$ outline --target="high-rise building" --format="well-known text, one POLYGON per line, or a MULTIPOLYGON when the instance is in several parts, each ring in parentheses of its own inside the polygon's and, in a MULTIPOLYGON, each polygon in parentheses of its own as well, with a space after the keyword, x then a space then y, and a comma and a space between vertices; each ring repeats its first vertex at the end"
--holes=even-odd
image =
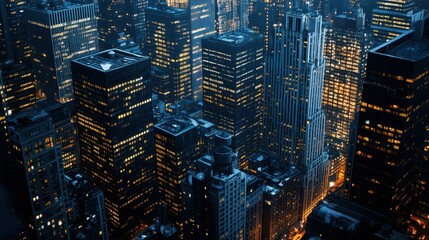
POLYGON ((76 106, 81 158, 81 168, 103 191, 105 195, 106 213, 113 235, 126 235, 144 221, 145 225, 151 223, 156 203, 155 195, 156 187, 156 170, 153 127, 153 120, 150 83, 150 62, 148 58, 116 49, 111 49, 79 59, 72 62, 73 77, 76 100, 76 106))
POLYGON ((31 108, 36 104, 36 92, 34 82, 31 71, 31 69, 21 64, 15 64, 12 59, 4 64, 0 63, 0 152, 2 156, 6 156, 7 146, 7 130, 6 125, 7 119, 12 115, 31 108))
POLYGON ((56 145, 55 137, 55 132, 52 126, 52 121, 48 113, 42 110, 36 109, 29 110, 15 115, 8 121, 8 125, 10 144, 10 158, 7 162, 8 168, 9 187, 13 187, 15 196, 14 201, 16 211, 18 215, 24 215, 26 232, 21 238, 25 236, 30 239, 69 239, 69 235, 66 209, 67 199, 63 165, 61 158, 61 148, 56 145))
POLYGON ((190 16, 190 33, 191 45, 192 67, 192 85, 193 99, 200 101, 202 100, 202 43, 201 44, 202 39, 214 35, 215 31, 215 0, 178 0, 180 1, 172 0, 171 1, 167 1, 168 5, 177 8, 186 8, 190 16))
POLYGON ((108 240, 109 238, 104 201, 104 195, 100 188, 99 188, 84 174, 79 170, 73 169, 66 172, 65 177, 69 204, 68 205, 69 222, 72 239, 77 238, 77 236, 85 236, 85 237, 103 240, 108 240))
MULTIPOLYGON (((116 1, 108 0, 102 0, 98 2, 99 14, 98 27, 100 46, 101 49, 104 50, 111 47, 118 47, 117 41, 121 38, 127 38, 126 33, 127 17, 126 4, 126 0, 120 0, 116 1)), ((135 16, 129 15, 130 19, 135 16)), ((131 10, 137 10, 136 8, 131 10)))
POLYGON ((126 9, 127 21, 126 29, 129 34, 131 39, 140 46, 141 49, 144 49, 145 40, 146 36, 146 28, 145 9, 148 5, 148 0, 127 0, 127 4, 128 4, 126 9))
POLYGON ((276 27, 276 37, 274 41, 274 53, 267 59, 264 95, 263 131, 262 145, 264 149, 276 159, 294 164, 303 169, 303 193, 302 199, 303 220, 309 214, 314 206, 327 194, 327 156, 324 147, 325 116, 322 109, 322 92, 325 67, 325 62, 323 52, 324 46, 325 30, 322 26, 322 17, 315 12, 310 12, 296 9, 286 13, 286 20, 285 25, 276 27))
POLYGON ((187 10, 178 8, 168 7, 164 2, 160 2, 155 8, 151 6, 146 8, 146 23, 147 33, 146 48, 151 61, 152 66, 155 76, 153 79, 153 91, 158 94, 160 100, 168 104, 174 103, 180 100, 192 97, 192 89, 191 66, 192 62, 191 55, 190 27, 189 14, 187 10))
POLYGON ((16 63, 23 64, 29 66, 31 63, 30 55, 30 51, 27 39, 27 34, 24 22, 22 20, 27 6, 35 2, 31 0, 5 0, 0 3, 1 15, 5 14, 6 20, 3 16, 2 24, 7 28, 4 31, 4 35, 6 43, 9 58, 14 59, 16 63))
POLYGON ((413 27, 414 23, 424 18, 424 10, 414 10, 414 0, 378 0, 376 4, 376 8, 372 9, 372 19, 371 28, 373 31, 374 39, 377 44, 380 44, 390 40, 402 34, 413 27))
POLYGON ((322 103, 326 117, 326 140, 329 145, 329 154, 333 164, 330 176, 334 176, 330 180, 330 184, 341 185, 343 181, 346 161, 349 151, 349 142, 351 129, 351 125, 357 121, 357 114, 360 103, 362 84, 365 74, 367 53, 371 45, 370 38, 370 33, 365 28, 365 16, 363 9, 355 8, 335 16, 333 25, 327 35, 325 48, 326 68, 323 90, 323 99, 322 103))
POLYGON ((245 239, 246 213, 246 199, 247 177, 245 173, 234 167, 236 155, 229 146, 231 143, 231 136, 227 137, 219 135, 217 145, 212 155, 206 155, 196 161, 195 170, 190 170, 183 183, 184 206, 185 218, 184 224, 190 229, 185 235, 185 239, 245 239))
POLYGON ((277 239, 286 234, 286 235, 295 227, 299 225, 301 218, 300 203, 302 187, 302 173, 295 166, 279 162, 271 157, 265 152, 258 152, 251 156, 249 162, 249 172, 259 178, 263 181, 263 209, 262 232, 262 239, 266 240, 277 239))
POLYGON ((33 72, 37 86, 37 95, 38 99, 47 99, 48 102, 54 102, 67 103, 73 100, 73 88, 72 75, 70 65, 72 60, 98 51, 98 35, 97 31, 96 4, 81 4, 65 2, 57 5, 53 4, 43 4, 25 9, 25 21, 28 33, 31 33, 29 37, 29 42, 31 49, 31 53, 33 72))
POLYGON ((0 62, 2 62, 6 61, 13 50, 10 48, 12 47, 11 42, 9 30, 9 27, 7 14, 5 1, 1 1, 3 2, 0 2, 0 62))
POLYGON ((249 12, 248 10, 249 0, 215 0, 215 28, 217 34, 222 34, 237 30, 240 30, 247 27, 249 19, 249 12))
POLYGON ((250 6, 252 11, 249 15, 249 27, 253 30, 258 33, 263 34, 264 38, 264 51, 268 54, 272 53, 273 48, 274 32, 274 24, 285 24, 285 16, 287 11, 292 8, 293 4, 293 0, 282 1, 284 0, 256 0, 251 2, 250 6))
POLYGON ((181 219, 183 207, 182 205, 181 184, 187 172, 191 167, 193 162, 197 160, 201 154, 200 148, 202 148, 198 128, 199 124, 195 120, 175 117, 173 119, 156 124, 154 128, 157 165, 157 169, 160 204, 167 208, 169 220, 174 223, 179 230, 184 227, 181 219))
POLYGON ((413 187, 418 179, 418 173, 416 167, 423 154, 424 142, 429 115, 429 26, 429 19, 414 30, 406 33, 397 38, 369 51, 368 56, 366 76, 363 86, 362 97, 359 113, 355 153, 349 176, 351 182, 345 190, 350 200, 385 215, 394 223, 400 225, 404 223, 409 216, 412 205, 413 187))
POLYGON ((233 142, 232 146, 238 151, 240 167, 247 168, 247 161, 251 154, 259 150, 260 146, 260 130, 262 91, 263 73, 264 69, 263 60, 263 40, 261 35, 245 31, 237 31, 221 35, 217 35, 203 40, 203 103, 203 114, 205 119, 213 123, 220 129, 228 132, 233 135, 233 142))
POLYGON ((62 159, 64 167, 64 169, 68 169, 77 168, 79 163, 80 156, 79 152, 78 139, 75 123, 72 122, 72 117, 68 108, 63 105, 59 104, 48 106, 43 109, 49 113, 52 119, 52 125, 55 131, 56 135, 56 142, 58 146, 61 146, 62 159))

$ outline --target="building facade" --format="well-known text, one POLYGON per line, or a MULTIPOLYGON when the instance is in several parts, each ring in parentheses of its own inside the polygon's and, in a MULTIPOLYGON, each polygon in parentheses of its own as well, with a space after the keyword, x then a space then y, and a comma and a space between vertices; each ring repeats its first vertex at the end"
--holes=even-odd
POLYGON ((370 32, 365 29, 365 15, 362 9, 356 8, 337 15, 334 19, 333 25, 327 35, 325 48, 326 68, 323 90, 323 100, 322 104, 326 117, 326 141, 329 146, 329 151, 330 159, 333 164, 331 168, 330 176, 334 177, 329 181, 336 185, 341 185, 343 181, 344 177, 346 161, 349 154, 349 140, 351 136, 352 124, 356 124, 358 111, 360 103, 362 84, 365 76, 367 52, 371 46, 370 32))
POLYGON ((146 39, 148 55, 150 57, 153 70, 158 77, 153 78, 153 91, 158 94, 160 100, 168 104, 174 103, 182 99, 192 98, 192 90, 191 67, 192 62, 191 57, 190 24, 188 10, 170 7, 168 7, 165 3, 159 2, 156 7, 146 7, 146 13, 147 39, 146 39))
POLYGON ((156 124, 154 128, 155 138, 158 183, 160 198, 160 205, 165 206, 168 212, 169 220, 174 223, 179 230, 183 228, 182 215, 183 206, 182 206, 181 183, 187 172, 191 167, 193 162, 197 160, 201 154, 202 142, 200 141, 198 124, 195 120, 177 117, 167 121, 156 124))
POLYGON ((424 18, 424 10, 415 10, 414 0, 405 0, 401 1, 391 0, 378 0, 375 7, 372 11, 372 17, 371 28, 373 31, 374 39, 377 44, 380 44, 390 40, 402 34, 413 27, 414 23, 424 18))
POLYGON ((56 139, 55 132, 52 126, 52 120, 47 112, 37 109, 31 109, 16 115, 8 121, 8 127, 10 143, 10 161, 7 162, 9 169, 9 186, 14 187, 16 210, 18 215, 24 214, 25 232, 20 238, 25 236, 31 239, 69 239, 69 235, 66 206, 67 202, 67 195, 60 147, 56 145, 56 139))
POLYGON ((263 40, 261 35, 248 31, 237 31, 235 32, 216 36, 203 40, 203 115, 205 119, 213 123, 220 129, 228 132, 233 135, 233 142, 232 146, 238 151, 240 167, 247 168, 247 161, 251 154, 255 153, 260 148, 260 130, 261 112, 263 69, 263 40))
POLYGON ((79 133, 81 160, 81 168, 103 191, 105 195, 106 212, 113 236, 128 236, 135 228, 139 228, 141 223, 149 224, 152 220, 156 202, 156 170, 153 128, 153 122, 150 80, 150 62, 148 58, 116 49, 112 49, 72 61, 73 78, 75 86, 77 121, 79 133))
POLYGON ((264 93, 263 133, 262 144, 263 148, 276 159, 294 164, 304 170, 303 187, 304 191, 302 201, 304 220, 319 200, 323 199, 327 191, 328 157, 324 146, 325 116, 322 109, 322 93, 325 68, 325 62, 323 53, 325 30, 322 26, 322 17, 315 12, 308 12, 297 9, 286 13, 285 27, 279 25, 276 29, 276 36, 273 55, 267 59, 264 93))
POLYGON ((32 67, 37 89, 37 99, 46 99, 50 103, 58 102, 63 104, 70 102, 74 99, 73 90, 73 85, 71 69, 71 60, 96 52, 99 48, 98 43, 96 4, 78 4, 66 2, 58 5, 46 4, 25 8, 24 17, 27 31, 33 34, 29 36, 29 43, 31 50, 32 67))
POLYGON ((429 74, 429 40, 428 21, 413 31, 408 32, 393 40, 371 50, 368 54, 368 61, 366 78, 363 85, 362 100, 360 107, 355 152, 354 158, 350 173, 351 183, 347 185, 346 191, 350 200, 387 216, 394 224, 401 225, 409 216, 412 204, 413 193, 411 190, 418 179, 417 165, 422 157, 429 110, 428 90, 429 74))

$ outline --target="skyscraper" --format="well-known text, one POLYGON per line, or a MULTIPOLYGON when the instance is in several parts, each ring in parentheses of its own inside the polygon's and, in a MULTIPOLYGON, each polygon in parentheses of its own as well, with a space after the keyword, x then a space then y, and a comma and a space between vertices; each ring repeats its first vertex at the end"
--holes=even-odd
POLYGON ((201 44, 202 39, 211 36, 215 33, 215 0, 178 0, 180 1, 173 0, 171 1, 167 1, 168 5, 177 8, 186 8, 190 16, 190 30, 192 65, 192 91, 194 100, 202 101, 202 42, 201 44))
POLYGON ((48 102, 55 102, 66 103, 73 100, 73 90, 72 77, 70 65, 72 60, 98 51, 98 40, 96 10, 96 4, 78 4, 66 2, 58 5, 48 4, 43 4, 25 9, 25 19, 27 31, 31 33, 29 37, 29 43, 31 47, 32 65, 37 87, 37 97, 40 99, 47 99, 48 102))
POLYGON ((232 146, 238 151, 240 167, 247 168, 247 161, 251 154, 255 153, 260 148, 260 129, 262 90, 263 72, 263 40, 261 35, 248 31, 238 31, 221 35, 217 35, 203 40, 203 96, 204 100, 203 105, 204 120, 205 119, 213 123, 220 129, 228 132, 233 135, 233 141, 232 146))
POLYGON ((414 0, 403 0, 399 1, 395 0, 378 0, 375 8, 372 12, 372 18, 371 29, 373 30, 374 38, 377 44, 380 44, 390 40, 400 35, 410 29, 411 29, 415 22, 416 22, 424 18, 424 10, 414 10, 414 0))
POLYGON ((349 150, 349 141, 352 124, 356 121, 361 95, 362 84, 365 74, 367 53, 371 45, 369 31, 365 30, 365 15, 362 9, 356 8, 340 14, 335 17, 332 28, 327 35, 325 51, 326 63, 326 69, 323 90, 323 100, 322 104, 326 115, 326 139, 330 149, 329 155, 331 159, 338 157, 337 166, 332 167, 336 170, 329 175, 336 175, 330 181, 341 184, 344 177, 345 165, 349 150), (338 151, 340 154, 333 154, 338 151))
POLYGON ((429 87, 429 19, 425 24, 412 31, 407 32, 399 37, 369 51, 366 78, 363 85, 362 100, 360 107, 357 134, 355 155, 350 176, 351 182, 346 190, 349 196, 350 200, 386 215, 394 223, 401 225, 409 216, 413 194, 411 190, 416 182, 418 174, 415 170, 419 159, 422 157, 427 124, 429 120, 429 101, 428 97, 429 87))
POLYGON ((32 76, 31 69, 21 64, 15 64, 12 59, 4 64, 0 63, 0 152, 2 156, 6 156, 7 146, 7 132, 6 123, 8 118, 12 115, 31 108, 35 105, 36 101, 34 80, 32 76))
POLYGON ((169 7, 162 1, 155 7, 146 7, 147 46, 146 46, 151 62, 153 70, 158 77, 154 77, 153 82, 153 91, 158 94, 160 100, 164 102, 168 105, 176 102, 180 100, 192 97, 191 61, 191 49, 189 13, 184 9, 169 7))
POLYGON ((263 146, 267 152, 280 161, 286 161, 304 169, 303 192, 302 202, 303 212, 303 220, 310 213, 312 208, 326 195, 327 187, 327 155, 324 148, 325 117, 322 108, 322 92, 325 67, 325 62, 323 54, 325 30, 322 26, 322 17, 315 12, 307 12, 297 9, 287 12, 285 25, 276 27, 276 37, 274 41, 274 53, 267 60, 267 69, 264 93, 263 141, 263 146))
MULTIPOLYGON (((98 28, 100 44, 101 49, 104 50, 113 46, 117 48, 117 40, 122 37, 126 37, 127 12, 126 11, 126 0, 110 1, 112 0, 100 0, 98 3, 99 11, 99 15, 98 28)), ((130 19, 135 16, 129 15, 130 19)), ((137 10, 136 8, 131 10, 137 10)))
POLYGON ((129 236, 130 231, 139 227, 143 220, 147 225, 153 218, 152 214, 155 208, 156 175, 155 170, 153 123, 150 81, 150 63, 148 58, 116 49, 112 49, 72 61, 73 80, 76 98, 76 106, 81 155, 81 169, 104 191, 107 216, 114 236, 123 235, 129 236))
POLYGON ((183 119, 178 117, 167 121, 156 124, 154 128, 155 138, 158 182, 160 198, 160 205, 165 206, 168 211, 169 220, 175 224, 179 230, 183 228, 182 215, 183 206, 182 206, 181 183, 187 172, 191 168, 192 164, 201 154, 200 148, 202 148, 199 136, 198 124, 195 120, 187 119, 183 119))
POLYGON ((9 186, 15 189, 13 194, 16 194, 14 203, 17 214, 19 215, 23 214, 25 219, 26 235, 29 239, 68 239, 69 237, 66 210, 67 199, 63 165, 61 158, 61 148, 55 144, 55 134, 49 114, 42 110, 36 109, 32 109, 15 115, 9 122, 8 128, 10 137, 10 158, 8 162, 9 174, 9 186))
POLYGON ((293 2, 292 0, 282 1, 284 0, 254 0, 250 4, 252 11, 249 15, 249 27, 253 30, 258 33, 263 34, 264 38, 264 49, 265 53, 272 53, 274 34, 274 24, 284 24, 285 20, 285 16, 287 11, 292 8, 293 2))
POLYGON ((240 30, 247 27, 249 18, 249 12, 248 10, 249 0, 215 0, 215 18, 216 34, 222 34, 237 30, 240 30))
POLYGON ((129 34, 131 39, 139 45, 141 49, 144 49, 145 40, 146 36, 146 28, 145 9, 148 5, 148 0, 127 0, 127 10, 126 8, 127 22, 126 29, 129 34))
POLYGON ((0 2, 0 8, 2 12, 0 15, 5 14, 4 22, 2 22, 6 28, 4 31, 4 35, 6 43, 9 58, 13 58, 15 62, 29 66, 31 62, 30 55, 30 51, 28 43, 25 25, 22 20, 27 6, 34 2, 31 0, 5 0, 0 2), (8 46, 10 42, 11 46, 8 46))

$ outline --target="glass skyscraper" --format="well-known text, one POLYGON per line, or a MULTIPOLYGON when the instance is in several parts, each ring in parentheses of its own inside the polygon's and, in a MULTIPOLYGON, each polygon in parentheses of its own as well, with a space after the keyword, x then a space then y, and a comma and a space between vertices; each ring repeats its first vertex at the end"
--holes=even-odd
MULTIPOLYGON (((366 77, 363 84, 362 101, 360 106, 354 159, 349 176, 351 182, 347 186, 346 191, 350 200, 387 216, 394 224, 401 225, 408 219, 412 205, 413 193, 412 189, 417 181, 419 172, 425 172, 425 169, 417 169, 419 162, 423 157, 424 141, 426 137, 427 126, 429 115, 429 102, 428 98, 429 88, 429 35, 428 28, 429 20, 426 20, 426 24, 404 34, 397 38, 369 51, 366 77)), ((424 182, 427 176, 419 180, 424 182)))
POLYGON ((152 66, 153 73, 153 90, 159 97, 159 99, 168 105, 176 102, 182 99, 188 99, 192 98, 192 77, 191 79, 192 68, 190 32, 190 24, 188 11, 184 9, 169 7, 164 2, 160 2, 157 6, 146 8, 146 19, 147 33, 146 46, 152 66))
POLYGON ((66 2, 56 6, 45 4, 27 8, 25 10, 25 20, 27 31, 31 33, 29 37, 29 43, 31 47, 31 55, 33 71, 36 83, 38 99, 47 99, 48 102, 68 103, 74 99, 73 92, 73 86, 71 68, 71 60, 99 51, 98 40, 96 10, 96 4, 78 4, 66 2))
POLYGON ((262 35, 253 33, 252 31, 237 31, 235 32, 214 36, 203 40, 203 114, 205 119, 213 123, 220 129, 231 133, 233 137, 233 141, 232 146, 238 151, 240 167, 247 168, 247 159, 260 148, 260 132, 262 89, 264 61, 263 54, 263 40, 262 35))
POLYGON ((153 120, 150 81, 150 62, 148 58, 116 49, 112 49, 72 61, 73 78, 76 101, 77 121, 78 125, 81 155, 81 168, 103 191, 105 195, 106 213, 114 236, 129 236, 130 232, 140 227, 142 223, 151 224, 156 203, 156 171, 153 125, 153 120))

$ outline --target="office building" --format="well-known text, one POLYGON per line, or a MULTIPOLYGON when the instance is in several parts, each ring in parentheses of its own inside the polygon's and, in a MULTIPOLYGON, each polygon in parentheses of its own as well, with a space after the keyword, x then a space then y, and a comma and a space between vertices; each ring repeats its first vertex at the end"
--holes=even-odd
POLYGON ((341 185, 344 178, 345 166, 349 151, 349 141, 351 134, 352 124, 356 124, 358 110, 360 103, 361 93, 363 80, 365 76, 367 52, 371 46, 370 37, 370 33, 365 28, 365 16, 363 9, 355 8, 335 16, 333 24, 327 35, 325 49, 326 69, 323 88, 323 99, 322 104, 326 117, 326 141, 329 145, 329 152, 331 163, 333 163, 331 167, 332 171, 330 176, 337 176, 329 180, 335 185, 341 185))
POLYGON ((249 19, 249 12, 248 8, 249 4, 249 0, 215 0, 215 26, 216 34, 224 34, 229 32, 243 29, 247 27, 249 19))
POLYGON ((32 109, 15 115, 8 122, 8 127, 10 143, 10 160, 5 162, 8 166, 8 186, 13 189, 14 198, 13 207, 18 215, 25 223, 25 233, 19 238, 38 239, 69 239, 69 235, 66 211, 67 195, 60 147, 56 145, 55 137, 55 132, 52 126, 52 120, 48 113, 42 110, 36 109, 32 109))
POLYGON ((29 37, 29 44, 31 48, 32 67, 36 83, 38 99, 45 99, 50 103, 58 102, 63 104, 70 102, 74 99, 73 94, 72 74, 70 65, 72 60, 98 51, 98 40, 96 10, 96 4, 82 4, 65 2, 57 4, 40 4, 25 9, 24 16, 27 32, 32 33, 29 37))
POLYGON ((168 6, 187 9, 190 16, 190 32, 192 64, 192 85, 193 99, 199 101, 203 100, 202 99, 202 47, 201 43, 202 39, 214 35, 215 31, 215 0, 208 0, 210 1, 202 0, 193 1, 186 0, 172 0, 167 2, 168 6))
MULTIPOLYGON (((111 0, 102 0, 98 2, 99 14, 98 27, 100 46, 101 49, 104 50, 111 47, 119 47, 117 43, 118 39, 124 38, 128 38, 126 31, 127 20, 126 1, 128 0, 109 1, 111 0)), ((137 10, 136 8, 131 10, 137 10)), ((130 20, 133 16, 130 16, 130 20)))
POLYGON ((0 152, 2 156, 6 156, 7 146, 7 135, 6 120, 12 115, 31 108, 35 105, 36 98, 35 93, 35 87, 34 82, 30 68, 27 67, 21 64, 15 64, 12 59, 4 64, 0 63, 0 129, 0 152))
POLYGON ((115 49, 111 49, 73 61, 72 66, 75 95, 81 159, 81 169, 103 190, 105 197, 106 213, 113 236, 129 236, 129 233, 139 227, 141 223, 149 224, 153 219, 152 215, 156 204, 156 170, 153 127, 153 121, 150 82, 150 63, 148 58, 115 49))
POLYGON ((61 146, 62 159, 64 167, 66 170, 78 167, 80 158, 78 141, 77 130, 74 123, 72 121, 72 117, 70 112, 68 108, 63 105, 59 104, 48 106, 43 109, 49 113, 52 119, 52 125, 55 131, 56 135, 56 142, 58 146, 61 146))
POLYGON ((230 147, 228 147, 231 143, 231 136, 228 137, 217 134, 217 145, 212 155, 206 155, 197 160, 195 169, 189 171, 187 176, 183 182, 185 239, 245 239, 246 215, 246 194, 247 178, 245 173, 237 169, 234 165, 236 155, 230 147))
POLYGON ((276 37, 274 41, 274 53, 267 59, 264 95, 264 112, 262 128, 263 137, 262 145, 264 149, 276 159, 294 164, 304 170, 302 207, 303 213, 302 218, 305 219, 315 205, 326 195, 327 183, 328 157, 324 148, 325 116, 322 109, 322 92, 325 67, 325 62, 323 52, 324 46, 325 30, 322 26, 322 17, 315 12, 310 12, 296 9, 286 13, 286 20, 285 25, 276 27, 276 37))
POLYGON ((191 167, 193 162, 197 160, 201 154, 202 143, 199 134, 199 124, 195 120, 185 118, 175 117, 170 120, 156 124, 154 128, 157 166, 158 183, 160 199, 159 204, 166 207, 168 211, 168 219, 180 229, 184 227, 181 218, 183 209, 181 191, 181 183, 187 172, 191 167))
POLYGON ((146 7, 146 23, 147 33, 146 46, 151 62, 154 73, 153 84, 153 91, 158 94, 160 100, 168 105, 176 102, 182 99, 192 98, 192 88, 191 67, 192 63, 191 56, 191 49, 189 12, 184 9, 169 7, 163 1, 154 6, 146 7))
POLYGON ((323 200, 324 201, 317 205, 309 216, 306 227, 306 232, 303 239, 318 239, 329 240, 346 239, 355 240, 362 239, 385 240, 406 240, 410 238, 407 235, 402 233, 390 225, 387 218, 362 206, 353 203, 347 200, 332 194, 323 200))
POLYGON ((273 50, 274 32, 274 25, 283 24, 285 23, 285 18, 286 12, 290 10, 293 5, 293 1, 291 0, 284 1, 280 0, 254 0, 256 1, 251 1, 250 6, 252 11, 249 15, 249 22, 248 27, 257 33, 263 34, 264 38, 264 52, 267 54, 271 54, 273 50))
POLYGON ((5 2, 3 0, 0 4, 0 62, 2 62, 6 61, 9 56, 10 53, 11 55, 11 51, 13 52, 12 46, 11 44, 11 40, 9 36, 9 28, 8 19, 5 2))
POLYGON ((0 7, 1 11, 0 15, 2 19, 1 21, 3 25, 4 33, 4 39, 6 46, 5 50, 7 51, 8 59, 13 59, 17 63, 25 65, 29 67, 31 63, 30 54, 30 49, 28 44, 26 30, 24 22, 22 20, 27 6, 35 2, 28 0, 5 0, 0 3, 0 7))
POLYGON ((263 202, 262 239, 268 240, 273 239, 278 239, 288 234, 296 227, 298 227, 301 220, 301 210, 300 206, 301 202, 302 182, 302 173, 293 165, 288 165, 270 157, 268 153, 261 151, 251 156, 249 162, 249 172, 263 181, 263 202))
POLYGON ((255 153, 260 147, 260 129, 263 71, 263 40, 261 35, 248 31, 238 31, 221 35, 217 35, 203 40, 203 115, 205 119, 213 123, 220 129, 228 132, 233 135, 233 141, 232 146, 238 151, 240 167, 247 168, 247 161, 251 154, 255 153))
POLYGON ((127 4, 128 4, 125 12, 127 17, 126 29, 129 34, 131 39, 138 45, 140 49, 144 49, 144 45, 146 36, 146 28, 145 9, 148 5, 149 0, 128 0, 127 4))
POLYGON ((360 106, 354 159, 351 168, 349 177, 351 182, 347 185, 345 190, 350 200, 363 206, 386 215, 394 224, 401 225, 408 219, 412 205, 413 187, 418 177, 417 166, 423 154, 425 134, 428 120, 429 104, 428 96, 429 78, 429 33, 428 28, 429 20, 426 20, 424 25, 422 21, 417 28, 404 34, 397 38, 369 51, 366 76, 363 86, 362 101, 360 106))
POLYGON ((72 238, 80 238, 85 237, 87 239, 93 239, 108 240, 109 238, 104 201, 104 195, 100 188, 99 188, 84 174, 79 170, 73 169, 66 172, 65 176, 65 180, 67 188, 68 198, 69 203, 68 208, 70 231, 72 238))
POLYGON ((378 45, 391 40, 396 37, 404 33, 413 27, 414 23, 424 18, 424 10, 415 10, 414 5, 414 0, 403 0, 399 1, 393 0, 378 0, 375 7, 372 11, 372 17, 371 28, 373 32, 376 45, 378 45))

